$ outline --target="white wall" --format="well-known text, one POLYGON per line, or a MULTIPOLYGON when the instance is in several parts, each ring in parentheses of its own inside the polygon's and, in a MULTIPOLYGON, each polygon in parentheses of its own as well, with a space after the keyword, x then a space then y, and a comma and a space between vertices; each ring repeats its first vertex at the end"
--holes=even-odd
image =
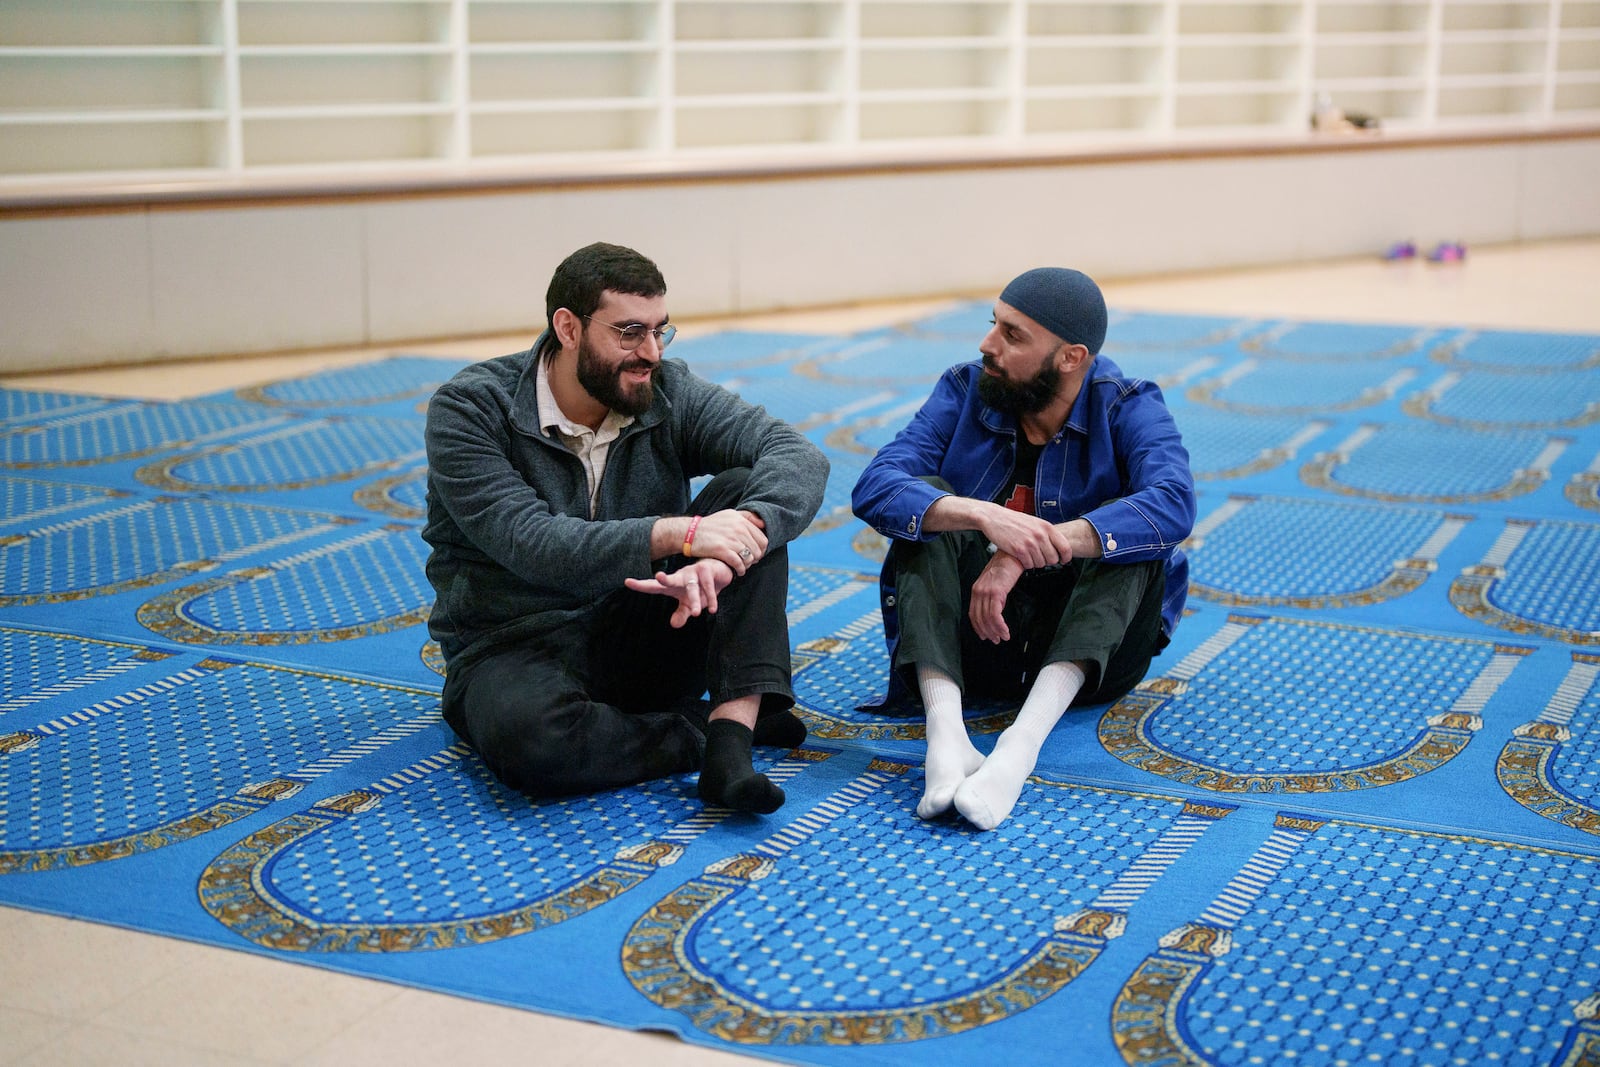
POLYGON ((1600 234, 1600 136, 1302 150, 1255 155, 1224 153, 773 177, 551 184, 512 191, 285 199, 247 205, 197 202, 61 207, 0 205, 0 370, 15 371, 536 329, 549 273, 565 254, 594 239, 630 244, 656 259, 667 276, 672 311, 679 316, 765 311, 865 300, 993 290, 1021 269, 1048 263, 1076 266, 1104 279, 1192 269, 1298 262, 1376 253, 1398 238, 1484 244, 1600 234))

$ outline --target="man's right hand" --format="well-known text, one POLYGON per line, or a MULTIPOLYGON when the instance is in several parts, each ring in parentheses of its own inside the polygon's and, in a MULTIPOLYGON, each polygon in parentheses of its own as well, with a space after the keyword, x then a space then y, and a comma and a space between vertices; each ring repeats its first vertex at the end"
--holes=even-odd
POLYGON ((1022 565, 1013 557, 1002 551, 993 556, 972 587, 969 608, 969 620, 974 630, 982 640, 996 644, 1010 640, 1010 632, 1003 615, 1004 608, 1010 593, 1023 573, 1022 565))
POLYGON ((690 554, 694 558, 708 558, 720 560, 740 576, 764 556, 768 543, 762 520, 752 512, 726 509, 702 517, 695 528, 690 554))

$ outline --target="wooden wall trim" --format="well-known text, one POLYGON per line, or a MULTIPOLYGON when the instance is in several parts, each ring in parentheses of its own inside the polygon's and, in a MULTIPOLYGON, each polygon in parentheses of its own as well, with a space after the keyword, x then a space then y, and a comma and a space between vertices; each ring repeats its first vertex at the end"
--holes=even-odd
POLYGON ((854 155, 849 158, 770 159, 748 162, 717 160, 624 165, 613 169, 559 169, 463 172, 457 169, 305 177, 120 184, 45 183, 10 188, 0 183, 0 220, 156 210, 189 210, 505 194, 597 188, 912 175, 952 171, 1085 166, 1426 149, 1522 145, 1600 139, 1600 125, 1524 131, 1327 135, 1281 140, 1127 147, 1072 151, 968 151, 939 155, 854 155))

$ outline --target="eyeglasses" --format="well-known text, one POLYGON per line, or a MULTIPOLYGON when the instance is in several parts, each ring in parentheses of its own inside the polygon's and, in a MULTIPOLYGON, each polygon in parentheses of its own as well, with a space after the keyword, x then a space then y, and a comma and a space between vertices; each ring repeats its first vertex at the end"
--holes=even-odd
POLYGON ((625 352, 637 349, 647 335, 654 335, 659 348, 664 350, 672 341, 677 331, 677 327, 671 324, 667 324, 653 330, 643 324, 635 323, 624 326, 619 326, 585 315, 585 319, 608 327, 618 332, 620 346, 625 352))

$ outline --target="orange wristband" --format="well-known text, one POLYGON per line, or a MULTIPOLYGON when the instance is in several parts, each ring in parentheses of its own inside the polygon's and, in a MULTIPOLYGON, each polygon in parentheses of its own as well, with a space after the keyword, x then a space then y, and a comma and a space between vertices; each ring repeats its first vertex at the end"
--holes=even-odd
POLYGON ((683 545, 683 556, 692 558, 692 544, 695 533, 702 516, 691 516, 683 545))

